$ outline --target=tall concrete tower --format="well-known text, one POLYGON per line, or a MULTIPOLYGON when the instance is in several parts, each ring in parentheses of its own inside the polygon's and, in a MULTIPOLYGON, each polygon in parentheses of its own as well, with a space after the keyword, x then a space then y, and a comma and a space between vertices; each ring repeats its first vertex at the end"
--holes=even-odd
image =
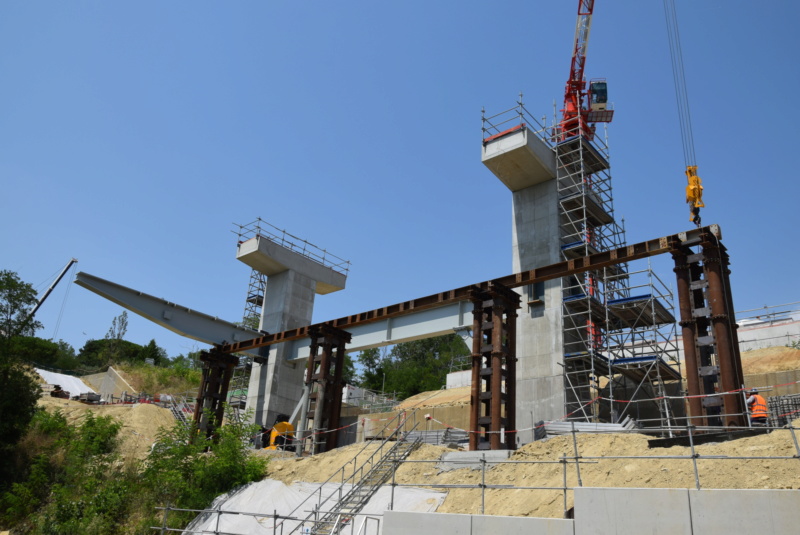
MULTIPOLYGON (((522 116, 521 105, 519 110, 510 110, 485 120, 485 137, 482 149, 482 161, 512 193, 513 218, 512 243, 512 263, 514 273, 556 263, 561 260, 558 191, 556 177, 556 157, 554 149, 541 135, 527 125, 535 124, 522 116)), ((517 320, 517 352, 516 419, 518 428, 529 428, 535 421, 557 418, 563 414, 564 398, 562 336, 561 281, 557 279, 543 284, 522 288, 521 308, 517 320)), ((531 432, 520 434, 522 442, 531 441, 531 432)))
MULTIPOLYGON (((237 250, 237 259, 267 277, 264 294, 251 297, 262 303, 259 329, 271 333, 281 332, 311 324, 315 294, 326 294, 344 289, 349 263, 307 242, 258 220, 255 224, 243 226, 237 250)), ((255 361, 251 372, 246 406, 253 409, 255 423, 271 425, 278 413, 291 414, 301 399, 305 369, 302 363, 288 360, 289 342, 270 347, 266 362, 255 361)))

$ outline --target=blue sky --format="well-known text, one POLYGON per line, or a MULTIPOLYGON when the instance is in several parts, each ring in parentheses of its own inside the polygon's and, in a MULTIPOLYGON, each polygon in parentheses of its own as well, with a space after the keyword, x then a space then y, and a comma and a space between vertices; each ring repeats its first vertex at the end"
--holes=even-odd
MULTIPOLYGON (((231 321, 242 317, 250 268, 235 260, 234 224, 261 218, 353 262, 346 290, 317 298, 314 321, 323 321, 511 273, 511 194, 480 162, 481 108, 492 114, 513 106, 521 90, 528 110, 551 118, 555 101, 560 106, 569 65, 577 1, 406 1, 402 2, 328 1, 287 2, 4 2, 0 8, 0 149, 0 269, 11 269, 42 291, 71 256, 79 259, 78 269, 231 321)), ((788 0, 715 2, 676 0, 700 175, 706 187, 703 223, 720 223, 730 255, 735 308, 739 310, 800 300, 797 272, 798 183, 793 157, 800 142, 796 21, 800 19, 800 3, 788 0)), ((624 217, 630 244, 692 228, 683 199, 683 162, 662 1, 597 0, 589 48, 586 76, 607 78, 616 116, 609 130, 617 217, 624 217)), ((76 285, 62 283, 37 314, 45 326, 39 336, 62 338, 78 349, 89 339, 103 337, 121 308, 76 285)), ((173 356, 204 347, 131 314, 127 339, 145 345, 152 337, 173 356)), ((655 262, 661 278, 673 284, 669 258, 655 262)))

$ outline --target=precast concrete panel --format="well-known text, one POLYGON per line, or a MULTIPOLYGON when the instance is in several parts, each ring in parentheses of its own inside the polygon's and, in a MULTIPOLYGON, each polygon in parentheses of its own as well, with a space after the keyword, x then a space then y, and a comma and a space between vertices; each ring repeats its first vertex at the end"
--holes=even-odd
MULTIPOLYGON (((575 535, 640 535, 644 533, 651 535, 693 535, 692 527, 689 494, 687 489, 597 488, 579 487, 574 489, 575 535)), ((712 532, 695 531, 707 535, 712 532)))
POLYGON ((694 533, 700 535, 761 534, 787 534, 800 532, 800 490, 754 490, 710 489, 708 490, 689 490, 689 498, 691 506, 691 516, 694 533))
POLYGON ((574 521, 569 519, 539 518, 496 516, 472 515, 472 535, 507 534, 563 535, 574 535, 574 521))
POLYGON ((472 520, 471 515, 434 513, 421 513, 390 511, 384 511, 381 535, 471 535, 472 520))
POLYGON ((562 519, 475 515, 386 511, 384 515, 382 527, 382 535, 473 535, 508 534, 574 535, 574 524, 572 520, 562 519))

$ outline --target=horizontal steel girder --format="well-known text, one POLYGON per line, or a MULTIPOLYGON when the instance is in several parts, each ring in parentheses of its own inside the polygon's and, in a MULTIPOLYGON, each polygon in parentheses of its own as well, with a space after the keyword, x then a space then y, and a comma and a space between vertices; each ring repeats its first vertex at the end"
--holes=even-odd
MULTIPOLYGON (((683 247, 698 244, 702 242, 717 243, 722 239, 721 230, 717 224, 593 254, 467 286, 361 313, 325 322, 323 324, 350 331, 355 327, 445 306, 464 301, 468 301, 475 291, 488 291, 497 285, 514 288, 593 270, 599 270, 613 265, 676 251, 683 247)), ((219 350, 229 353, 244 351, 308 337, 311 326, 305 326, 277 333, 269 334, 245 341, 222 345, 219 350)))

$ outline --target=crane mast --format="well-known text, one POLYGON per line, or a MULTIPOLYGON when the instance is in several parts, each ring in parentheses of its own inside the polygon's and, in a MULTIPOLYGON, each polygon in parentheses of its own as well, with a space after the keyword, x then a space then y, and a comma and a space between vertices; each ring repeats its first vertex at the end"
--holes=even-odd
POLYGON ((591 140, 594 135, 594 126, 589 125, 598 122, 611 122, 614 111, 607 108, 607 85, 604 79, 592 80, 587 93, 584 73, 595 0, 578 0, 577 18, 569 76, 566 84, 562 117, 560 125, 561 140, 581 134, 591 140))

